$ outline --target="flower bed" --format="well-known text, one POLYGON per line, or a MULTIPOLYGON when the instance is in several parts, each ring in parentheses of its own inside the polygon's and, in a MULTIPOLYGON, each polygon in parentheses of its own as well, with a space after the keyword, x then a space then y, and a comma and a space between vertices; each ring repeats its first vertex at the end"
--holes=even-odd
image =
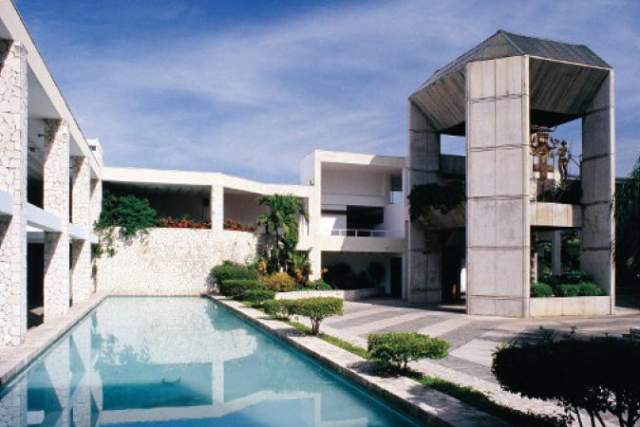
POLYGON ((232 231, 255 232, 256 228, 255 226, 242 224, 233 220, 228 219, 223 221, 223 228, 226 230, 232 231))
POLYGON ((158 219, 158 226, 164 228, 180 228, 203 229, 211 229, 211 222, 204 220, 203 221, 191 219, 186 217, 180 218, 167 217, 163 217, 158 219))

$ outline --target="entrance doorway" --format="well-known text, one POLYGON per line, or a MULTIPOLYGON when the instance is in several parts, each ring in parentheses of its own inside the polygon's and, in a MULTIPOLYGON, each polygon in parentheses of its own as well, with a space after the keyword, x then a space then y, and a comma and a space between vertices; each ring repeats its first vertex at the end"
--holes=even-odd
POLYGON ((390 261, 390 296, 396 298, 402 298, 402 257, 392 257, 390 261))

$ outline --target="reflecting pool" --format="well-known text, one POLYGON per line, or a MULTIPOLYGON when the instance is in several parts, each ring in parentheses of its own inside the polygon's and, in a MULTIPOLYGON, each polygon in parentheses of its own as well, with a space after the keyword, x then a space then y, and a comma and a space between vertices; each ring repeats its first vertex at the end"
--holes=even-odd
POLYGON ((106 300, 64 336, 17 378, 0 391, 0 426, 145 426, 149 425, 174 426, 411 426, 415 424, 373 396, 266 333, 249 324, 214 302, 199 298, 138 297, 114 297, 106 300))

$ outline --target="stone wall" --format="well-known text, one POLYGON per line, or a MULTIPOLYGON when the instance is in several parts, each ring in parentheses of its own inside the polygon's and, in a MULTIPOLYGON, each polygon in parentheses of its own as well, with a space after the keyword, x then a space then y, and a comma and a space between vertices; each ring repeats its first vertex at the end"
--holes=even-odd
POLYGON ((208 275, 211 268, 227 259, 242 263, 253 260, 256 254, 257 237, 250 233, 230 231, 217 232, 210 230, 186 229, 154 228, 144 235, 128 241, 117 241, 115 248, 116 252, 113 257, 103 256, 97 260, 97 291, 121 294, 159 295, 191 295, 206 291, 208 286, 208 275))

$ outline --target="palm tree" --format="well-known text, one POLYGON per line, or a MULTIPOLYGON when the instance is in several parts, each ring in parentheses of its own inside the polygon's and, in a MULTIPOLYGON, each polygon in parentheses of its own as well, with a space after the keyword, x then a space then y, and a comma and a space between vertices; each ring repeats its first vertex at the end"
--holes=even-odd
POLYGON ((265 247, 265 257, 270 271, 288 271, 289 267, 293 261, 298 241, 298 237, 299 221, 301 217, 308 219, 302 200, 293 195, 277 195, 263 196, 259 201, 259 205, 268 207, 269 211, 258 216, 257 220, 257 224, 265 227, 265 233, 267 236, 267 241, 265 247))
POLYGON ((620 278, 629 284, 640 282, 640 157, 629 177, 619 186, 616 192, 616 263, 620 278))

